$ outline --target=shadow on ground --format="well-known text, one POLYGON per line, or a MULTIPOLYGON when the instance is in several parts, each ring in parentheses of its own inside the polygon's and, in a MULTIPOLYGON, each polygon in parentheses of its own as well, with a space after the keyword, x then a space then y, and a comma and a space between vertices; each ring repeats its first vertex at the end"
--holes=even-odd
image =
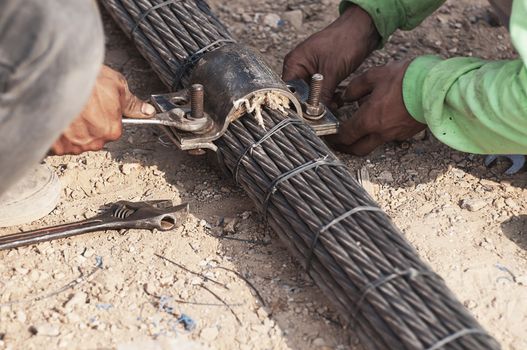
POLYGON ((503 234, 507 237, 513 242, 520 248, 527 251, 527 215, 521 215, 519 216, 514 216, 509 219, 501 224, 501 228, 503 232, 503 234))

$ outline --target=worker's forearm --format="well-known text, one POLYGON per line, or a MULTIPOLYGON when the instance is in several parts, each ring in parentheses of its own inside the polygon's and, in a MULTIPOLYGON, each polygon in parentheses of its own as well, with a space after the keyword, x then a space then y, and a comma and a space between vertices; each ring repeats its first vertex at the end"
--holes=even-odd
POLYGON ((373 19, 378 31, 385 42, 393 32, 398 29, 403 29, 407 30, 415 28, 418 25, 428 16, 446 1, 444 0, 342 0, 340 7, 341 12, 351 4, 356 4, 368 12, 373 19))

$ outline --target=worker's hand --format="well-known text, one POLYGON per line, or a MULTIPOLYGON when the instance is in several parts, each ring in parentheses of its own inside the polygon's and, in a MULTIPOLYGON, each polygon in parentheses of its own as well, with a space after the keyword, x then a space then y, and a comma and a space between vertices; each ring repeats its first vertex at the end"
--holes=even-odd
POLYGON ((340 82, 346 78, 358 68, 369 54, 379 45, 380 37, 370 15, 355 4, 348 7, 338 19, 322 31, 315 34, 299 45, 285 57, 282 76, 285 82, 296 79, 301 79, 308 81, 313 74, 320 73, 325 77, 322 93, 322 102, 328 105, 332 101, 335 89, 340 82))
POLYGON ((334 144, 338 150, 360 156, 366 155, 383 143, 396 140, 401 141, 409 138, 423 130, 427 126, 416 121, 408 112, 403 101, 402 84, 405 73, 411 61, 402 61, 371 69, 364 74, 353 79, 343 94, 342 101, 347 102, 359 101, 359 108, 349 120, 343 122, 339 128, 339 134, 329 138, 329 142, 334 144))
POLYGON ((106 142, 117 140, 122 134, 122 116, 133 118, 151 118, 155 113, 154 107, 133 95, 130 91, 124 76, 108 67, 103 66, 97 78, 96 83, 88 102, 81 113, 64 132, 51 148, 52 153, 57 155, 72 154, 79 154, 83 152, 101 150, 106 142))

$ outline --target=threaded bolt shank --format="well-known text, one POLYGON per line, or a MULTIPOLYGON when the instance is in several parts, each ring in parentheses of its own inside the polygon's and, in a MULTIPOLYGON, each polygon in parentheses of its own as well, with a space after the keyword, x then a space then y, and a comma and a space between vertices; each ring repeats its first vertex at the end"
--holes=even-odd
POLYGON ((317 74, 312 75, 310 86, 310 90, 308 99, 307 103, 312 106, 317 107, 318 107, 320 103, 322 90, 322 86, 324 78, 322 74, 317 74))
POLYGON ((204 114, 204 89, 203 85, 199 84, 195 84, 191 86, 191 118, 195 119, 199 119, 203 118, 204 114))

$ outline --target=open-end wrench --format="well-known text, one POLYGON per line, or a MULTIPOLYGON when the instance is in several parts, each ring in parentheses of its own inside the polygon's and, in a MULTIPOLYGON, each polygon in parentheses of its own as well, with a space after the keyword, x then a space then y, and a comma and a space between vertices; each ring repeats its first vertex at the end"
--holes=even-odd
POLYGON ((123 125, 155 125, 166 126, 189 132, 199 132, 207 129, 211 127, 213 123, 211 119, 204 113, 197 117, 193 116, 190 100, 187 90, 173 93, 156 95, 152 95, 150 99, 151 103, 155 106, 158 111, 155 115, 150 118, 141 118, 137 119, 129 118, 122 118, 123 125), (162 110, 167 112, 158 112, 162 110))
POLYGON ((133 229, 139 229, 167 231, 171 230, 177 226, 184 218, 188 212, 189 204, 182 204, 177 206, 173 206, 171 201, 158 201, 136 202, 121 201, 111 205, 109 210, 102 214, 86 220, 74 223, 61 225, 3 236, 0 236, 0 250, 9 249, 82 234, 90 232, 110 230, 133 229))

